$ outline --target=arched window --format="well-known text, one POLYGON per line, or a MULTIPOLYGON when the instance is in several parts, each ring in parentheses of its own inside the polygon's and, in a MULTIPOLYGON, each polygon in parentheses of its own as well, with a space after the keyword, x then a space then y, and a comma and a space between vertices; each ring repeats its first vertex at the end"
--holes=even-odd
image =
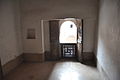
POLYGON ((77 27, 74 22, 70 21, 65 21, 65 23, 64 21, 60 27, 60 31, 59 42, 62 43, 77 43, 77 27))

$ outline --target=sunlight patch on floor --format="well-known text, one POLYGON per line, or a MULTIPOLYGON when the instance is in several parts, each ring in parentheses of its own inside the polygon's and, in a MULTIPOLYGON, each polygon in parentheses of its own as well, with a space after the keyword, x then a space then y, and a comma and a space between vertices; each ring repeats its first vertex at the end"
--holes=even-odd
POLYGON ((60 79, 61 80, 79 80, 79 73, 72 71, 66 71, 66 70, 61 74, 60 79))
POLYGON ((77 62, 59 62, 61 63, 57 63, 54 68, 51 75, 50 74, 49 80, 101 80, 99 74, 98 70, 95 68, 87 66, 77 62))

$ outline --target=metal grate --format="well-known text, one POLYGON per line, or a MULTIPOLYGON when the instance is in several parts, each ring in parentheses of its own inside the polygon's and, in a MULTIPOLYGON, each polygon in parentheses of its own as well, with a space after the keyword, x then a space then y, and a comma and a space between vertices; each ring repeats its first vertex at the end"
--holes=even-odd
POLYGON ((62 51, 63 57, 75 57, 76 49, 76 45, 72 44, 63 44, 62 47, 62 51))

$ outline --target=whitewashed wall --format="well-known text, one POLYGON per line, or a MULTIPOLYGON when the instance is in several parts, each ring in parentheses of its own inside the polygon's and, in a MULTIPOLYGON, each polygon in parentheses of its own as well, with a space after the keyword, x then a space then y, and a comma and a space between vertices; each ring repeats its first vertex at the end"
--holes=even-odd
POLYGON ((22 53, 22 46, 21 31, 20 20, 19 1, 17 0, 1 0, 0 3, 0 56, 2 65, 6 64, 9 61, 14 59, 22 53))

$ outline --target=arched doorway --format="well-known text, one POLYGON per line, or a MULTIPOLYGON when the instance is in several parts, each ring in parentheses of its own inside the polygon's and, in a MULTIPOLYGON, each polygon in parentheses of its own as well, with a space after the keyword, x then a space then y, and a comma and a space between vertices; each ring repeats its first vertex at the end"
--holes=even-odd
POLYGON ((73 21, 69 20, 66 20, 61 24, 60 29, 59 38, 59 42, 61 46, 61 53, 62 57, 76 57, 76 52, 77 38, 77 27, 75 23, 73 21))
POLYGON ((77 43, 77 27, 74 22, 70 21, 67 21, 63 22, 60 28, 60 32, 59 41, 61 43, 77 43))
POLYGON ((83 31, 82 28, 82 21, 81 19, 69 18, 70 19, 66 18, 68 19, 55 19, 44 21, 43 28, 44 33, 42 34, 47 34, 50 36, 45 35, 44 37, 44 41, 43 39, 44 43, 43 44, 45 48, 44 47, 45 51, 45 59, 48 60, 57 60, 62 58, 63 57, 75 57, 79 60, 83 59, 81 58, 82 48, 83 41, 81 40, 83 39, 82 36, 83 31), (47 27, 46 24, 46 23, 48 23, 47 27), (64 53, 66 54, 63 54, 64 53))

